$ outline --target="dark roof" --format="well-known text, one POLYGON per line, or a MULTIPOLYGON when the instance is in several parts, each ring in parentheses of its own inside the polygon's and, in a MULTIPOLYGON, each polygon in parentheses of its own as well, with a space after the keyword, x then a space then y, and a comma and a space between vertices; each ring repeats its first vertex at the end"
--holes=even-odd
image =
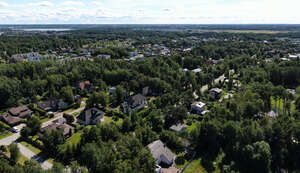
POLYGON ((14 116, 17 116, 22 118, 32 113, 31 109, 30 111, 28 107, 24 105, 24 106, 15 107, 10 109, 9 112, 11 114, 14 116))
POLYGON ((55 100, 48 100, 41 102, 43 103, 38 104, 38 107, 44 110, 51 110, 55 108, 56 108, 57 102, 57 100, 53 99, 55 100))
POLYGON ((136 106, 140 105, 140 103, 144 100, 146 100, 146 97, 141 94, 137 94, 135 95, 130 97, 129 99, 129 103, 132 107, 136 107, 136 106))
POLYGON ((2 116, 3 120, 7 122, 7 123, 11 125, 21 122, 23 120, 21 118, 13 116, 8 113, 7 113, 2 116))
POLYGON ((89 109, 85 111, 81 114, 78 116, 78 120, 79 119, 87 123, 91 123, 89 122, 101 119, 104 114, 104 112, 96 108, 92 108, 90 109, 89 109))
POLYGON ((53 123, 41 129, 44 131, 47 131, 58 130, 62 132, 64 136, 68 135, 70 130, 72 130, 75 128, 67 124, 66 124, 53 123))

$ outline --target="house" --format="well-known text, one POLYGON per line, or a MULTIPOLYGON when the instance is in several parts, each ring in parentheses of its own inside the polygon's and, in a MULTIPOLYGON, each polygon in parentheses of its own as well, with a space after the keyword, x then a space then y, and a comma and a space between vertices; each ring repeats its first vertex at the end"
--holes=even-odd
POLYGON ((192 71, 192 72, 197 73, 203 72, 202 71, 202 69, 198 68, 193 70, 192 71))
POLYGON ((82 81, 84 82, 79 82, 78 84, 78 88, 82 90, 87 90, 89 92, 93 92, 95 88, 94 87, 90 82, 91 81, 82 81))
POLYGON ((176 133, 180 132, 187 127, 185 124, 178 123, 180 124, 175 124, 170 127, 169 129, 174 132, 178 132, 176 133))
POLYGON ((30 52, 32 53, 27 53, 26 55, 28 62, 39 62, 47 58, 45 56, 41 56, 38 52, 30 52))
POLYGON ((196 114, 200 114, 205 111, 205 106, 206 104, 202 102, 193 102, 195 103, 191 104, 191 112, 195 112, 196 114))
POLYGON ((116 91, 116 87, 111 87, 110 89, 109 87, 109 92, 110 94, 114 94, 116 91))
POLYGON ((176 155, 172 153, 172 152, 162 141, 158 140, 153 142, 147 146, 149 148, 154 159, 156 160, 157 164, 161 164, 162 163, 166 165, 172 165, 175 159, 176 155))
POLYGON ((8 112, 13 116, 21 118, 25 118, 31 116, 33 112, 26 106, 18 106, 20 107, 16 107, 9 109, 9 111, 8 112))
POLYGON ((107 60, 111 58, 111 55, 101 54, 97 56, 98 58, 107 60))
POLYGON ((39 108, 43 110, 48 112, 51 111, 56 111, 57 109, 57 100, 53 99, 51 100, 47 100, 42 102, 37 105, 38 107, 39 108))
POLYGON ((77 118, 77 122, 80 124, 89 125, 93 125, 103 122, 104 114, 106 114, 97 108, 91 108, 89 109, 88 109, 81 113, 77 118))
POLYGON ((22 122, 24 117, 25 118, 26 118, 32 115, 33 112, 26 106, 18 106, 20 107, 16 107, 9 109, 9 111, 2 116, 2 120, 9 124, 10 125, 16 125, 22 122))
POLYGON ((215 98, 220 98, 222 93, 222 89, 216 88, 214 88, 210 90, 210 94, 215 98))
POLYGON ((58 107, 61 108, 67 107, 68 105, 69 104, 63 101, 59 101, 58 103, 58 107))
POLYGON ((55 122, 41 129, 42 133, 40 134, 41 138, 46 131, 51 132, 49 131, 57 130, 61 131, 66 138, 71 137, 71 135, 74 131, 74 127, 71 126, 65 123, 57 123, 55 122))
POLYGON ((5 114, 1 116, 2 120, 11 126, 13 126, 21 123, 23 119, 22 119, 18 117, 13 116, 8 113, 5 113, 5 114))
POLYGON ((129 107, 133 110, 139 110, 143 109, 146 105, 147 107, 147 104, 146 97, 141 94, 137 94, 133 96, 130 96, 127 102, 127 106, 124 106, 126 107, 128 106, 129 107))

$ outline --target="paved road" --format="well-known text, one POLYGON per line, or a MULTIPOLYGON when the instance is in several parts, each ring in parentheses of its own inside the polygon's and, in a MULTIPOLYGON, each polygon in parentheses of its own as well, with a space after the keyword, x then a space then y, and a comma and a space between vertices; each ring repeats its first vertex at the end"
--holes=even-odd
MULTIPOLYGON (((17 140, 20 136, 20 132, 16 133, 12 133, 14 134, 12 135, 0 140, 0 145, 9 145, 17 140)), ((17 126, 16 126, 20 131, 25 125, 26 124, 21 124, 17 126)))
POLYGON ((33 159, 37 161, 37 162, 41 164, 42 169, 46 170, 52 168, 53 164, 47 161, 46 161, 37 155, 29 149, 21 144, 19 143, 17 144, 19 149, 20 149, 21 154, 25 156, 25 157, 29 159, 33 159))
POLYGON ((42 124, 42 128, 47 126, 51 124, 52 124, 52 122, 63 117, 63 113, 61 112, 57 113, 55 113, 55 118, 43 123, 42 124))
MULTIPOLYGON (((219 83, 217 82, 222 81, 223 82, 225 78, 225 75, 224 74, 214 80, 214 83, 219 83)), ((207 89, 208 91, 208 85, 206 85, 202 87, 201 90, 202 93, 206 91, 207 89)))

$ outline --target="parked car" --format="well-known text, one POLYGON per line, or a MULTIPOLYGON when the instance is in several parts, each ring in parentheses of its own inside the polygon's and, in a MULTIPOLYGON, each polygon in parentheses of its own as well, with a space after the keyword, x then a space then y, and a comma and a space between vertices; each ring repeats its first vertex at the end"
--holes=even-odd
POLYGON ((10 130, 14 133, 18 133, 20 130, 16 127, 14 127, 10 130))

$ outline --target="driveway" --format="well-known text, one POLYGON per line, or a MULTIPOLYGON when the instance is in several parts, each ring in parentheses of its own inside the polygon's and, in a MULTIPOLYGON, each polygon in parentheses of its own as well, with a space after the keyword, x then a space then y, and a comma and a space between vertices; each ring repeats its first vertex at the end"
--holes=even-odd
MULTIPOLYGON (((222 81, 223 82, 225 78, 225 75, 224 74, 214 80, 214 83, 219 83, 217 82, 222 81)), ((207 89, 208 91, 208 85, 204 85, 201 89, 201 91, 202 93, 206 91, 207 89)))
POLYGON ((35 160, 39 163, 41 164, 42 169, 46 170, 52 168, 53 164, 47 161, 46 161, 37 155, 29 149, 22 145, 22 144, 19 143, 17 144, 19 149, 20 149, 21 154, 25 156, 26 158, 35 160))

